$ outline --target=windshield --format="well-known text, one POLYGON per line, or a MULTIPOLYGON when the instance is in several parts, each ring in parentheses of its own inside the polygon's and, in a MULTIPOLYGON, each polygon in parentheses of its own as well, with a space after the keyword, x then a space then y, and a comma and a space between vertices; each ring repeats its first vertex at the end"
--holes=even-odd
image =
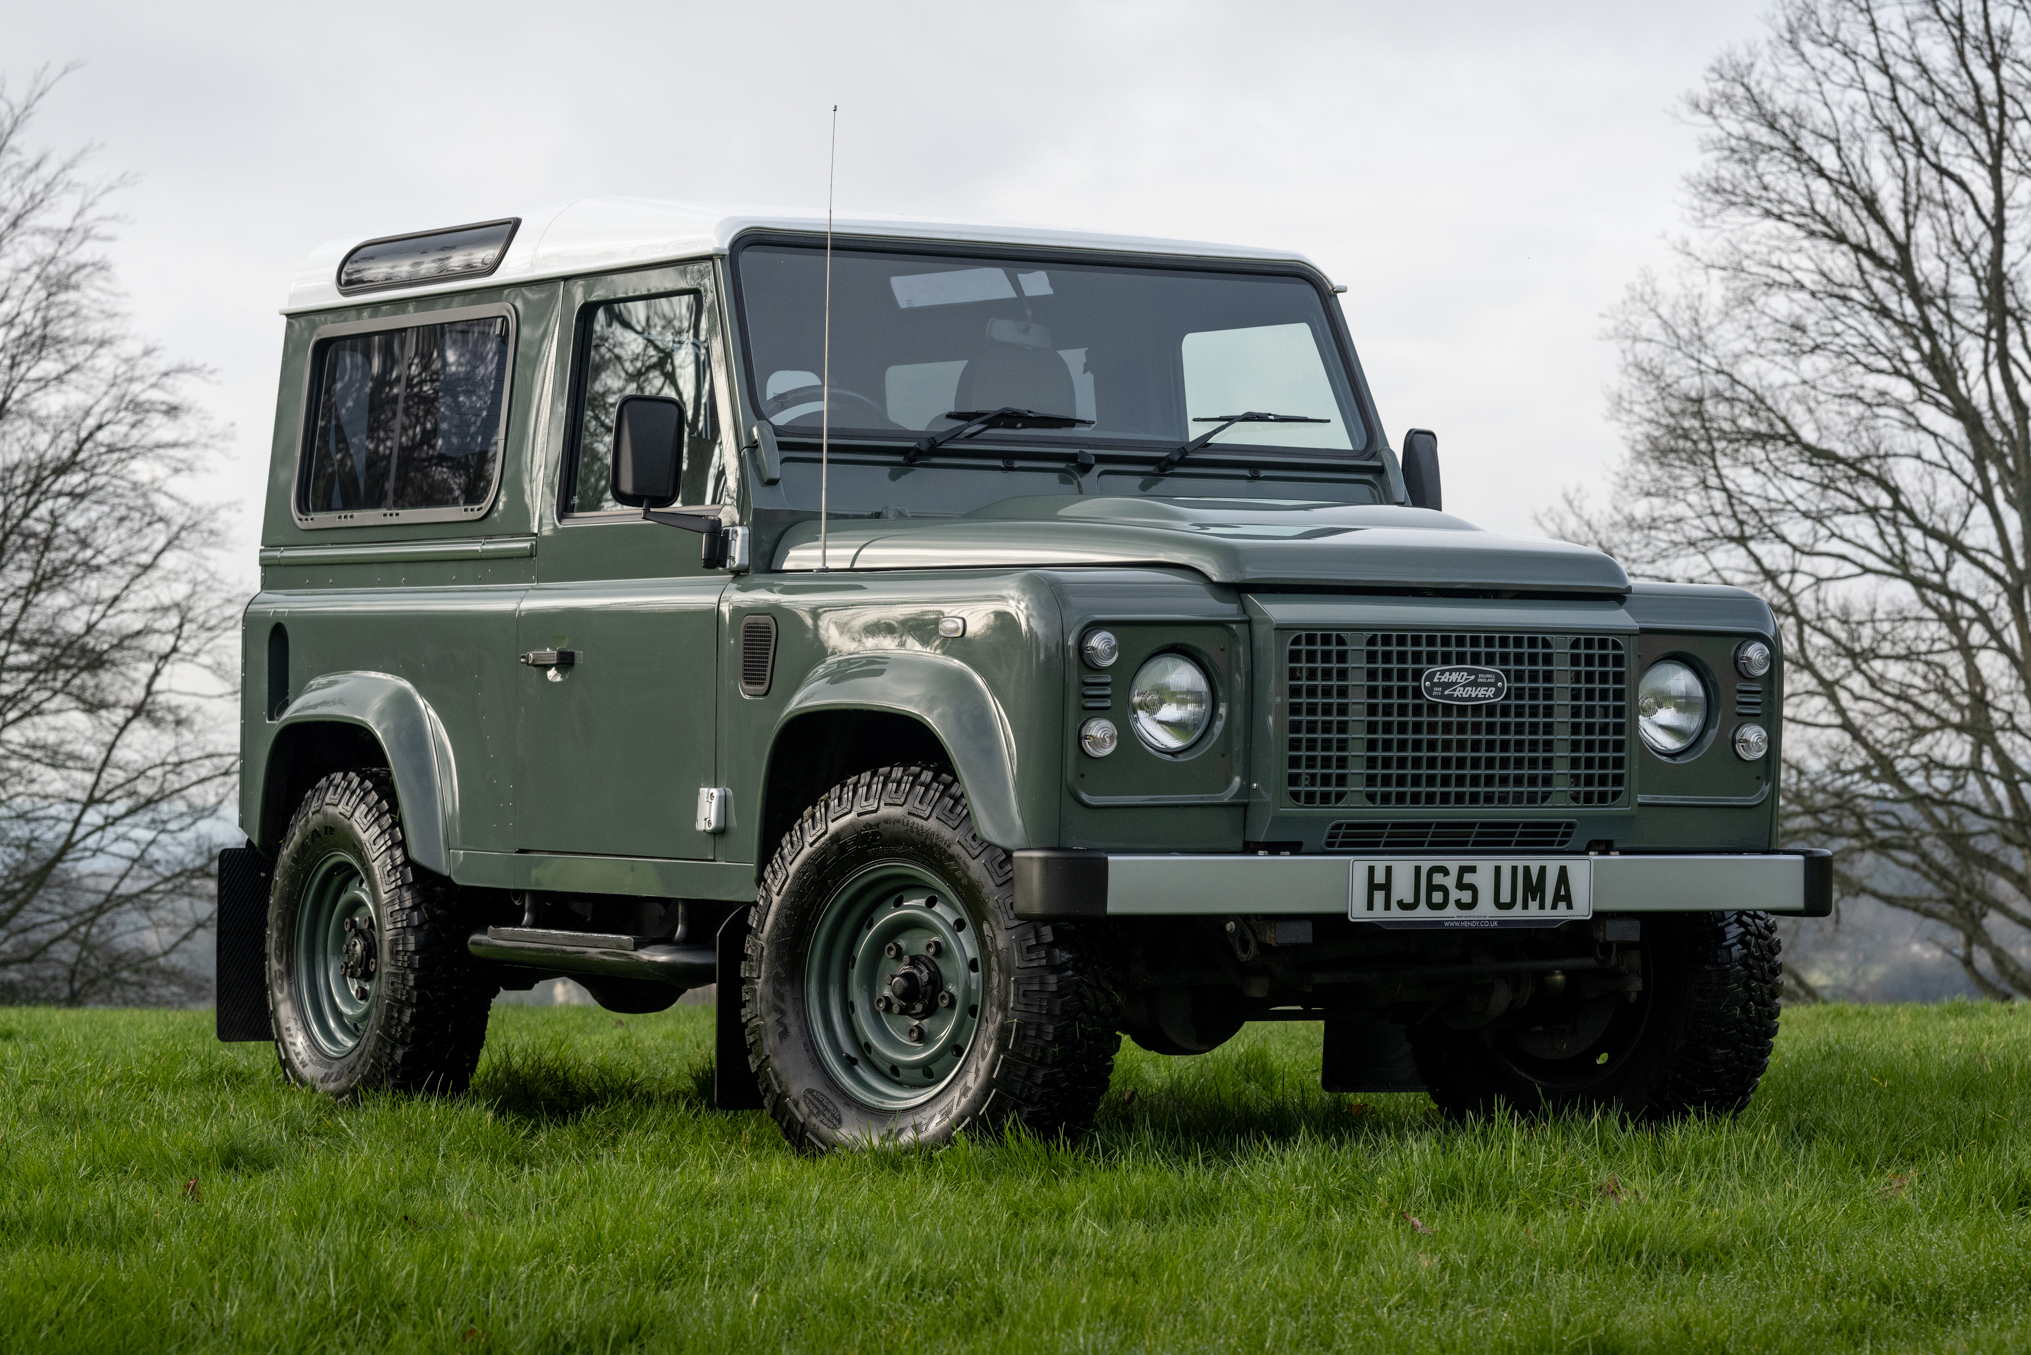
MULTIPOLYGON (((1170 453, 1222 420, 1261 410, 1297 418, 1289 422, 1235 422, 1193 457, 1248 450, 1343 460, 1369 442, 1317 286, 1296 276, 835 249, 832 256, 830 425, 833 437, 909 443, 962 425, 983 412, 1015 410, 1050 417, 1062 426, 983 427, 941 449, 959 453, 972 442, 1058 445, 1170 453)), ((737 268, 754 400, 780 433, 817 438, 823 405, 825 257, 822 247, 756 244, 739 251, 737 268)))

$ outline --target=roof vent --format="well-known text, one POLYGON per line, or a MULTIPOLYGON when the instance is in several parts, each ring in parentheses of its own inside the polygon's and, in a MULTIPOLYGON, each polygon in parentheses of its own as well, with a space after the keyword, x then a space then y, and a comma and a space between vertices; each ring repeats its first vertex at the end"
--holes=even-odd
POLYGON ((740 635, 740 672, 739 687, 742 694, 751 697, 766 696, 771 686, 777 626, 775 618, 769 615, 751 615, 743 619, 740 635))
POLYGON ((498 268, 520 220, 510 219, 368 241, 347 253, 336 275, 338 291, 347 294, 385 288, 421 285, 440 281, 489 275, 498 268))

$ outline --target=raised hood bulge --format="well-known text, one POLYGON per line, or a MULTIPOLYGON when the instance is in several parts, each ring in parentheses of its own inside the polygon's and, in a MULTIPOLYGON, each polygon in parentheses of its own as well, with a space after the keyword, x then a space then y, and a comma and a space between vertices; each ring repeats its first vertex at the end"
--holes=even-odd
MULTIPOLYGON (((1193 569, 1213 581, 1233 585, 1316 585, 1626 593, 1631 581, 1612 557, 1571 543, 1490 533, 1450 515, 1423 509, 1310 501, 1035 496, 1007 499, 960 518, 833 521, 829 528, 828 559, 833 569, 881 570, 1099 565, 1169 565, 1193 569)), ((820 563, 817 523, 806 522, 788 531, 777 550, 776 569, 816 570, 820 563)))

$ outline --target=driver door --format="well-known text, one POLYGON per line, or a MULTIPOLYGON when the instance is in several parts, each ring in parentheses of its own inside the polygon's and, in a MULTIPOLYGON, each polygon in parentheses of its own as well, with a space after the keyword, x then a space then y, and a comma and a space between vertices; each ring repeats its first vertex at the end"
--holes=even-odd
POLYGON ((686 448, 677 507, 709 512, 732 494, 723 418, 719 312, 710 264, 696 264, 566 283, 566 300, 577 316, 566 394, 565 433, 537 553, 537 584, 525 595, 516 620, 522 664, 518 726, 517 841, 523 852, 640 858, 710 859, 715 844, 695 823, 699 788, 715 785, 716 653, 719 600, 730 576, 701 567, 698 534, 649 522, 611 498, 608 478, 615 406, 628 394, 674 397, 686 410, 686 448), (562 651, 570 654, 569 666, 542 660, 562 651))

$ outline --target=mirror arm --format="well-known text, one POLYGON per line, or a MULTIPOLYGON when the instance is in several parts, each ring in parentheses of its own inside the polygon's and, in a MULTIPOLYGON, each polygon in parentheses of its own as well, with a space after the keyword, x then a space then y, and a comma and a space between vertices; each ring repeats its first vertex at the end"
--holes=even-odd
POLYGON ((642 514, 645 520, 702 534, 701 563, 707 568, 720 568, 729 565, 729 538, 742 529, 736 528, 729 531, 719 516, 663 511, 645 507, 642 514))

